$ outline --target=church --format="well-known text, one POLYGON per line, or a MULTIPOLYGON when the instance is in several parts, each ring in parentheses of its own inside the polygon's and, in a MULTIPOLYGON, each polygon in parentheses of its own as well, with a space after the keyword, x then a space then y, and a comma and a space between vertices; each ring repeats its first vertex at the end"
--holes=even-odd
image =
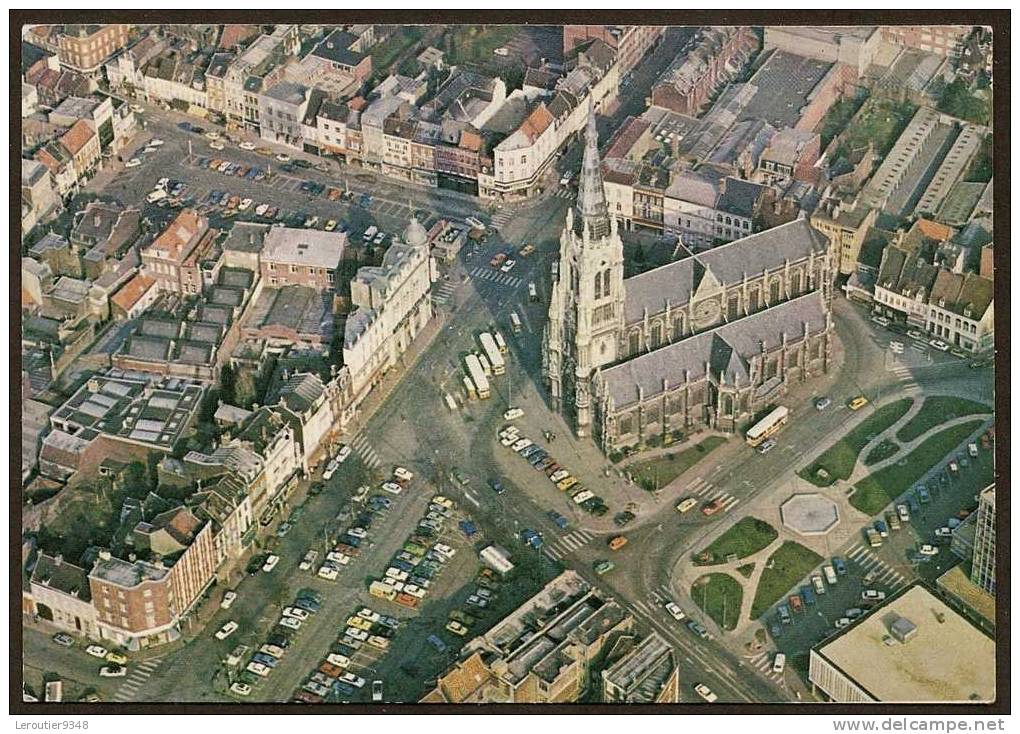
POLYGON ((623 251, 617 220, 608 209, 601 172, 594 115, 588 121, 577 205, 567 212, 543 337, 543 374, 553 409, 564 414, 579 437, 592 436, 608 452, 704 427, 733 433, 746 428, 753 416, 781 400, 789 385, 828 371, 831 362, 833 261, 828 239, 802 218, 625 279, 623 251))

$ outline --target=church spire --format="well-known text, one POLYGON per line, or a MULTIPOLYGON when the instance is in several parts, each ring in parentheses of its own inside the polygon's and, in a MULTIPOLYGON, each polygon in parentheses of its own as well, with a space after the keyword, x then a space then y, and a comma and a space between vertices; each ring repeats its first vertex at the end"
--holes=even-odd
POLYGON ((577 203, 578 214, 575 218, 575 229, 580 233, 587 227, 593 240, 604 237, 610 233, 610 225, 598 150, 598 137, 593 103, 589 97, 589 114, 585 136, 585 145, 577 203))

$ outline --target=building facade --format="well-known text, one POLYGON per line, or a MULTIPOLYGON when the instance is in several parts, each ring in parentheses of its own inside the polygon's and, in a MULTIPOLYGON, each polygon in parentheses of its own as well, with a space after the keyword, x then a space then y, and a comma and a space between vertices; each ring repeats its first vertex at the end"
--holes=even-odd
POLYGON ((990 594, 994 595, 996 587, 996 569, 995 565, 996 547, 995 485, 991 485, 980 493, 974 539, 974 547, 972 560, 971 579, 975 584, 990 594))

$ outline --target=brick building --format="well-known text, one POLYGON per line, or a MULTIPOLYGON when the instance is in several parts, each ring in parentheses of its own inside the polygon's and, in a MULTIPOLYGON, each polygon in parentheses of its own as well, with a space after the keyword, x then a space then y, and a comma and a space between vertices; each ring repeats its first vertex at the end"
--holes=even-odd
POLYGON ((289 285, 299 285, 321 290, 335 290, 337 273, 347 245, 347 234, 341 233, 283 227, 273 227, 265 234, 260 260, 261 277, 266 285, 277 287, 289 285))

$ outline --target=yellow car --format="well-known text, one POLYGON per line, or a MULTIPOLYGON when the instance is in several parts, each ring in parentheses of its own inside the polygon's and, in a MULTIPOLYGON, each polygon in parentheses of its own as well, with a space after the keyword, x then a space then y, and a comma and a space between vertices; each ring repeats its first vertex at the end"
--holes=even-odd
POLYGON ((848 406, 850 409, 856 411, 868 404, 869 400, 862 395, 854 398, 849 401, 848 406))
POLYGON ((449 631, 457 635, 462 637, 466 635, 468 631, 467 627, 460 623, 455 621, 451 621, 444 627, 449 631))
POLYGON ((373 635, 368 638, 367 642, 369 645, 381 650, 387 650, 389 646, 390 642, 388 639, 378 636, 373 635))
POLYGON ((353 615, 347 619, 347 625, 364 631, 369 631, 372 627, 372 622, 360 616, 353 615))
POLYGON ((562 491, 566 491, 579 482, 575 477, 568 476, 562 480, 557 484, 558 489, 562 491))
POLYGON ((126 656, 120 653, 113 651, 107 653, 106 658, 107 661, 122 666, 127 664, 128 660, 126 656))
POLYGON ((676 506, 676 510, 681 513, 685 513, 694 508, 697 504, 697 500, 692 497, 687 497, 680 501, 676 506))

